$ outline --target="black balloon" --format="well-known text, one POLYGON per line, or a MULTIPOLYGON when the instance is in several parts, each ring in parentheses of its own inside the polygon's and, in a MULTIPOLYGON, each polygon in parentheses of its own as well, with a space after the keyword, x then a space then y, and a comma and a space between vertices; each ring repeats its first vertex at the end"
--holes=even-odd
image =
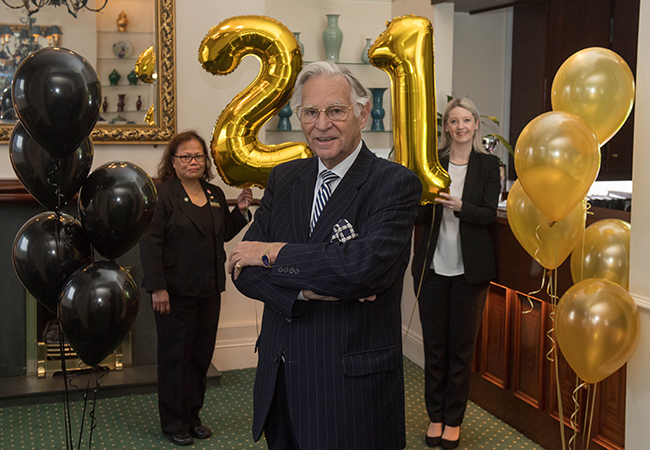
POLYGON ((17 115, 30 135, 53 156, 62 158, 76 151, 92 130, 100 114, 101 86, 97 73, 89 62, 73 51, 62 48, 43 48, 27 56, 16 70, 12 84, 12 96, 17 115))
POLYGON ((44 206, 50 210, 61 210, 79 190, 90 172, 93 158, 93 148, 92 141, 87 137, 78 149, 70 155, 61 159, 53 157, 30 136, 19 121, 13 129, 9 142, 10 158, 13 168, 19 179, 27 190, 44 206))
POLYGON ((23 225, 15 237, 12 249, 13 262, 14 268, 23 286, 44 306, 52 312, 56 312, 60 292, 67 278, 79 268, 93 261, 93 254, 91 245, 79 221, 67 214, 62 214, 58 216, 53 212, 47 212, 36 215, 23 225))
POLYGON ((139 310, 139 290, 132 277, 114 261, 97 261, 75 272, 68 280, 62 290, 59 305, 59 319, 65 336, 72 347, 83 362, 91 366, 96 366, 116 349, 128 334, 139 310))
POLYGON ((102 256, 112 260, 124 254, 137 243, 146 232, 153 218, 157 204, 157 192, 152 179, 140 167, 128 162, 113 162, 102 165, 90 174, 80 190, 78 203, 81 222, 94 247, 102 256))

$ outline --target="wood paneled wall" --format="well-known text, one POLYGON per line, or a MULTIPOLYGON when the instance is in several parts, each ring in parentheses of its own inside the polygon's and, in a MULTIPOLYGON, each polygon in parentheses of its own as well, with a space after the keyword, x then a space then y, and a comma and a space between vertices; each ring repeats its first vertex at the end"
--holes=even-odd
MULTIPOLYGON (((551 314, 553 307, 544 287, 538 294, 526 295, 540 288, 543 270, 521 247, 515 239, 504 217, 500 217, 493 226, 492 233, 496 245, 499 277, 491 286, 483 315, 483 320, 476 347, 470 396, 473 401, 548 449, 561 449, 558 400, 553 343, 547 334, 552 335, 553 322, 551 314)), ((626 366, 597 385, 595 406, 591 430, 590 449, 624 449, 626 366)), ((576 375, 559 353, 559 376, 566 441, 573 435, 570 418, 575 409, 572 396, 576 385, 576 375)), ((584 416, 588 399, 587 390, 581 389, 578 395, 578 432, 576 449, 582 449, 584 416)), ((568 261, 558 269, 558 296, 562 295, 571 284, 568 261)), ((590 218, 589 223, 618 212, 596 208, 597 216, 590 218)))

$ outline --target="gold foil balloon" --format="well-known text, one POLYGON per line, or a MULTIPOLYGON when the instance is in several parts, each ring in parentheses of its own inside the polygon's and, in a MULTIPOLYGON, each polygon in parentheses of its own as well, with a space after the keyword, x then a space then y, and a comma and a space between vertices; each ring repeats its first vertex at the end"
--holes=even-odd
POLYGON ((253 55, 261 61, 260 72, 254 81, 243 91, 238 93, 218 118, 212 134, 211 149, 219 173, 227 184, 240 187, 265 186, 271 169, 278 164, 295 159, 310 157, 312 153, 304 142, 292 142, 275 145, 265 145, 260 143, 257 136, 263 124, 272 117, 290 100, 296 78, 303 65, 299 46, 292 32, 282 24, 271 18, 251 15, 233 17, 225 20, 210 30, 201 43, 199 49, 199 61, 205 70, 215 75, 225 75, 231 73, 246 55, 253 55))
POLYGON ((627 290, 629 286, 629 270, 630 248, 631 225, 627 222, 617 219, 606 219, 595 222, 585 230, 584 239, 579 241, 571 255, 571 272, 574 283, 590 278, 604 278, 616 283, 627 290))
POLYGON ((393 134, 394 138, 395 160, 415 172, 419 177, 423 186, 422 204, 432 203, 441 191, 448 192, 450 177, 438 162, 437 139, 433 28, 429 20, 420 16, 408 15, 393 19, 368 51, 370 62, 375 66, 387 72, 391 81, 393 134))
POLYGON ((529 198, 545 217, 553 221, 558 221, 567 216, 586 195, 598 173, 600 162, 600 156, 598 142, 593 132, 585 122, 577 116, 563 112, 553 111, 542 114, 531 121, 524 129, 517 140, 514 159, 516 172, 521 183, 529 198))
POLYGON ((589 383, 597 383, 615 372, 630 359, 636 348, 639 338, 640 320, 637 305, 627 291, 617 284, 605 279, 593 278, 581 281, 566 291, 560 301, 555 314, 555 331, 559 347, 570 366, 581 379, 589 383))
POLYGON ((153 45, 141 53, 136 62, 135 67, 135 73, 140 81, 147 83, 152 83, 156 80, 155 63, 155 54, 153 50, 153 45))
POLYGON ((154 113, 155 107, 154 109, 154 105, 151 105, 146 114, 144 120, 148 125, 155 125, 154 113))
POLYGON ((601 146, 607 142, 622 126, 632 110, 635 92, 635 87, 633 75, 628 65, 619 55, 605 48, 594 47, 581 50, 574 54, 565 61, 557 72, 552 85, 552 105, 554 111, 565 111, 581 117, 592 128, 601 146))
POLYGON ((585 207, 581 201, 571 213, 557 222, 553 222, 544 216, 535 206, 526 194, 518 179, 509 192, 507 202, 507 214, 509 226, 516 238, 522 246, 539 264, 548 269, 554 269, 560 266, 571 253, 576 245, 581 239, 585 224, 585 207))

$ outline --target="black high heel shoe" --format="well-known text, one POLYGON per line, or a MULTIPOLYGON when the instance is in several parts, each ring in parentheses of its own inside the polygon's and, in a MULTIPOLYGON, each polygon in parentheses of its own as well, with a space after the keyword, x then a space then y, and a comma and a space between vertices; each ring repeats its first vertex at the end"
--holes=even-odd
POLYGON ((433 437, 427 435, 426 434, 425 439, 426 444, 430 447, 436 447, 440 445, 442 441, 442 440, 441 436, 433 437))
MULTIPOLYGON (((441 444, 442 436, 442 425, 441 427, 441 432, 440 430, 441 435, 433 437, 428 435, 428 428, 425 436, 425 440, 426 444, 430 447, 436 447, 440 445, 441 444)), ((431 425, 432 421, 430 424, 431 425)))
POLYGON ((443 449, 447 450, 451 450, 456 448, 459 446, 460 438, 460 437, 456 440, 452 441, 440 438, 440 444, 443 449))

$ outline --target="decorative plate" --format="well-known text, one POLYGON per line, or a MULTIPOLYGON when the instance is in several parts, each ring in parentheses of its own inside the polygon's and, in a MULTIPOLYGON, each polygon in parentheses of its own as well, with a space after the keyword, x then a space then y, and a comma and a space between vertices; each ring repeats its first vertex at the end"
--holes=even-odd
POLYGON ((119 58, 128 58, 132 52, 132 48, 130 43, 126 41, 119 41, 113 44, 113 51, 115 55, 119 58))

